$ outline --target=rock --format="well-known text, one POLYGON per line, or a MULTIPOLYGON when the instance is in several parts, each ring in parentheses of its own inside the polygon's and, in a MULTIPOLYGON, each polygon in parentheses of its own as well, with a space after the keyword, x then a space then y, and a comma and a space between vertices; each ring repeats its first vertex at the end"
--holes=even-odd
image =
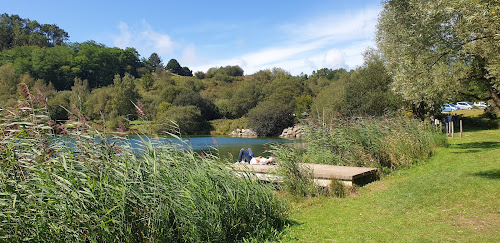
POLYGON ((280 136, 282 138, 301 138, 303 134, 303 131, 301 126, 299 125, 295 125, 295 126, 287 128, 285 128, 280 136))
POLYGON ((251 129, 237 129, 233 131, 228 135, 235 137, 257 137, 257 133, 251 129))

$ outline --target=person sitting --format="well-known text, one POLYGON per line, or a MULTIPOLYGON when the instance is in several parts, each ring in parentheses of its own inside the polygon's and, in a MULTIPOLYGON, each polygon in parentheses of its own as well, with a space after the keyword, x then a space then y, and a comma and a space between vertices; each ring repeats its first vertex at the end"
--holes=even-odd
POLYGON ((274 158, 273 157, 267 158, 265 158, 261 156, 255 157, 251 148, 248 148, 248 152, 243 149, 243 147, 240 151, 237 162, 246 162, 252 165, 263 165, 268 164, 274 162, 274 158))

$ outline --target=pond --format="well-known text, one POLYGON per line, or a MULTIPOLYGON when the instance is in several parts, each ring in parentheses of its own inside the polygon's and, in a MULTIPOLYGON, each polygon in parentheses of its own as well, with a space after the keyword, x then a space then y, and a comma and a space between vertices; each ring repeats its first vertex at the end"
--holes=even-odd
MULTIPOLYGON (((271 154, 266 150, 270 149, 266 146, 270 143, 295 144, 300 144, 301 140, 297 140, 278 138, 244 138, 238 137, 216 136, 191 136, 189 137, 184 137, 181 142, 179 139, 167 137, 160 137, 159 141, 166 144, 172 144, 188 148, 190 147, 197 152, 218 153, 222 159, 233 157, 233 161, 237 159, 240 149, 242 148, 246 149, 251 148, 256 156, 260 156, 269 157, 271 154)), ((129 136, 128 139, 132 146, 137 148, 141 142, 141 137, 137 136, 129 136)))

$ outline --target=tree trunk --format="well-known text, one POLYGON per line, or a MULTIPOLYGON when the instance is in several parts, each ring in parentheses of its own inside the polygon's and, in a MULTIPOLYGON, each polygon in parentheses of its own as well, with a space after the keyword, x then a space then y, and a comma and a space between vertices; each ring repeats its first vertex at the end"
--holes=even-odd
POLYGON ((496 107, 500 108, 500 95, 499 93, 494 87, 490 86, 490 94, 493 100, 494 104, 496 107))

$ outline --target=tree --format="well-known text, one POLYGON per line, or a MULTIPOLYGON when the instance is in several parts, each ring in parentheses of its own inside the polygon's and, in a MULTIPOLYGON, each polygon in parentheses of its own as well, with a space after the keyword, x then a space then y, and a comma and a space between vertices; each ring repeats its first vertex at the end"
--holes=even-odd
POLYGON ((17 15, 10 15, 5 13, 0 16, 0 51, 21 46, 30 46, 49 47, 63 44, 69 37, 68 33, 54 24, 40 24, 36 21, 32 21, 28 19, 24 19, 17 15))
POLYGON ((146 66, 151 70, 149 71, 160 71, 164 69, 164 67, 162 61, 160 57, 156 52, 152 53, 146 62, 146 66))
POLYGON ((198 72, 195 72, 194 76, 199 79, 204 79, 206 77, 205 73, 201 71, 196 71, 198 72))
POLYGON ((183 69, 176 59, 171 59, 167 64, 165 68, 168 71, 172 73, 174 73, 180 75, 185 71, 183 69))
POLYGON ((379 53, 374 50, 369 50, 364 53, 364 64, 353 73, 350 82, 347 83, 345 87, 345 101, 340 112, 345 116, 350 116, 354 115, 359 116, 364 116, 368 115, 377 116, 382 116, 388 112, 392 112, 400 108, 400 96, 396 95, 390 88, 390 84, 392 83, 392 79, 385 69, 384 64, 379 53))
POLYGON ((179 75, 183 76, 192 77, 193 75, 192 71, 187 67, 182 67, 182 73, 179 75))
POLYGON ((175 132, 175 128, 173 126, 172 121, 177 124, 181 134, 203 134, 207 133, 209 129, 209 125, 203 118, 199 109, 195 106, 171 106, 167 103, 162 103, 159 108, 155 122, 156 129, 155 130, 160 133, 165 132, 175 132))
POLYGON ((135 118, 137 114, 136 113, 136 109, 133 102, 136 102, 137 99, 139 99, 139 95, 135 88, 134 82, 135 78, 129 74, 127 74, 122 78, 118 75, 115 76, 114 83, 114 89, 112 102, 112 106, 113 110, 117 112, 117 115, 122 116, 127 116, 131 119, 135 118))
POLYGON ((385 0, 383 4, 383 8, 378 21, 377 41, 378 47, 383 54, 386 67, 394 80, 393 89, 402 95, 404 99, 413 105, 414 109, 419 116, 424 115, 426 109, 447 100, 451 100, 458 95, 464 95, 474 98, 477 94, 470 92, 471 83, 485 87, 496 106, 500 106, 500 43, 499 39, 500 27, 500 1, 450 0, 435 1, 417 0, 385 0))
POLYGON ((286 128, 293 125, 294 121, 294 118, 292 114, 294 110, 294 106, 289 104, 277 103, 271 100, 267 100, 258 104, 256 107, 249 111, 248 118, 249 116, 249 126, 260 136, 277 136, 286 128))
POLYGON ((195 106, 199 108, 204 119, 211 120, 219 118, 220 116, 216 106, 209 100, 204 98, 198 93, 190 90, 186 90, 177 94, 172 104, 176 106, 195 106))

